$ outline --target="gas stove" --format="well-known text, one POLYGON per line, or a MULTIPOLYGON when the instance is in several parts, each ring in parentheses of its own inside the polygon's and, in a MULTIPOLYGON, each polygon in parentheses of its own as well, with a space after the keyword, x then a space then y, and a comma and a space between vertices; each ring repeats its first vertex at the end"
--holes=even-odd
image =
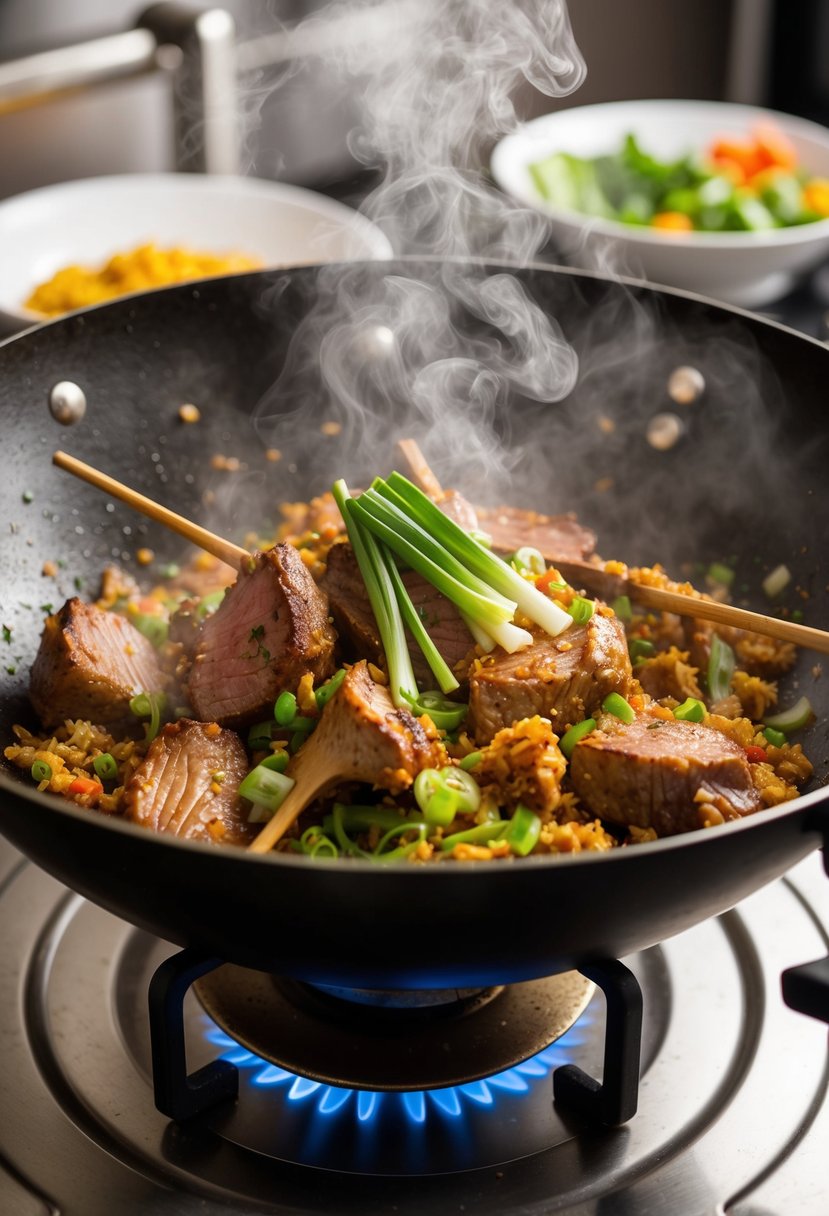
POLYGON ((76 896, 0 841, 0 1035, 5 1061, 0 1078, 0 1211, 5 1216, 229 1216, 241 1213, 446 1214, 661 1216, 824 1216, 829 1206, 829 1073, 826 1026, 786 1008, 779 988, 783 969, 825 955, 829 946, 829 885, 817 854, 721 917, 623 961, 642 989, 644 1011, 638 1112, 620 1127, 597 1127, 553 1098, 553 1075, 565 1064, 601 1076, 605 1036, 605 998, 578 972, 487 992, 434 994, 409 1009, 399 995, 304 990, 288 981, 225 967, 210 970, 183 997, 181 1021, 191 1075, 221 1059, 238 1084, 238 1094, 183 1122, 173 1122, 155 1106, 147 991, 161 964, 176 969, 175 950, 76 896), (475 1076, 482 1066, 469 1042, 484 1051, 488 1076, 475 1076))

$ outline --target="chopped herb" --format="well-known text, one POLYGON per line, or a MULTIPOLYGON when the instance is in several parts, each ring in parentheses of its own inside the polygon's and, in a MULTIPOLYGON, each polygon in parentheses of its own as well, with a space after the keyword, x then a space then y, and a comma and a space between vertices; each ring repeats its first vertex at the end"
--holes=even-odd
POLYGON ((264 625, 262 624, 252 628, 250 632, 249 639, 251 641, 259 641, 264 635, 264 625))
POLYGON ((9 643, 11 642, 11 635, 12 631, 10 627, 6 625, 2 625, 2 635, 4 642, 9 643))
POLYGON ((651 730, 660 728, 664 725, 662 721, 656 721, 647 725, 646 729, 651 730))
POLYGON ((15 666, 7 666, 5 670, 11 676, 15 675, 17 670, 15 666))
POLYGON ((47 615, 51 615, 54 611, 52 603, 45 603, 40 605, 40 611, 47 615))
POLYGON ((73 585, 77 591, 81 591, 84 585, 84 579, 80 576, 76 576, 73 580, 73 585))
POLYGON ((25 490, 22 494, 22 501, 27 504, 31 503, 34 498, 33 492, 29 490, 25 490))

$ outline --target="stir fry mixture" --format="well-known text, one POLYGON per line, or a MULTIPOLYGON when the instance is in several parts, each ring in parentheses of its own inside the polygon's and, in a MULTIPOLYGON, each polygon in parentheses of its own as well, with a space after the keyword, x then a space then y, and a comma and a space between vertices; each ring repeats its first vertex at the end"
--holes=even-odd
MULTIPOLYGON (((555 563, 580 562, 699 598, 692 585, 671 583, 660 568, 630 569, 595 555, 595 536, 571 515, 544 516, 511 508, 477 509, 452 490, 435 502, 397 473, 352 496, 344 482, 309 504, 288 504, 277 540, 248 537, 252 553, 238 572, 203 554, 185 568, 167 567, 148 593, 119 569, 107 569, 97 603, 73 598, 47 618, 30 679, 30 700, 43 727, 35 734, 19 724, 4 755, 43 790, 158 832, 225 845, 249 845, 314 771, 334 774, 276 839, 276 849, 313 857, 418 863, 503 859, 624 847, 746 816, 795 797, 813 768, 793 736, 813 714, 806 697, 780 711, 776 681, 796 660, 793 646, 689 618, 638 611, 633 595, 602 603, 565 581, 555 563)), ((725 597, 730 571, 721 565, 708 572, 725 597)))
POLYGON ((813 222, 829 216, 829 180, 811 175, 799 165, 796 150, 786 136, 774 124, 762 123, 745 138, 719 138, 703 151, 690 153, 674 161, 661 161, 645 151, 630 133, 617 153, 588 159, 559 151, 527 167, 541 197, 555 206, 624 223, 667 231, 761 231, 813 222))

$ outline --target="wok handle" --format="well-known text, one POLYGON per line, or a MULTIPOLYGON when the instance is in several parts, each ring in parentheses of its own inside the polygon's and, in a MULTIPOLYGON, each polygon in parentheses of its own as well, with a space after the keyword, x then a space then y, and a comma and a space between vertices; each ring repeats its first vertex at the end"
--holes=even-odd
MULTIPOLYGON (((814 1018, 829 1023, 829 956, 788 969, 782 973, 781 982, 783 999, 790 1008, 814 1018)), ((805 828, 809 831, 817 830, 823 834, 823 861, 825 873, 829 876, 829 808, 824 806, 817 808, 807 817, 805 828)))

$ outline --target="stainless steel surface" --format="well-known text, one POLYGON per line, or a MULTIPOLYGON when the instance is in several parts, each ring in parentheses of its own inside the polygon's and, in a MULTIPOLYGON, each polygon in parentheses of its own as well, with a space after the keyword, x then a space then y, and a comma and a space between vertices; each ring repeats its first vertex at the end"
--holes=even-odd
POLYGON ((82 419, 86 411, 87 403, 83 390, 76 383, 69 381, 60 381, 54 385, 49 394, 49 408, 54 419, 62 425, 67 426, 73 425, 82 419))
MULTIPOLYGON (((0 944, 0 1036, 5 1052, 0 1094, 0 1212, 56 1211, 79 1216, 272 1213, 456 1213, 597 1216, 715 1216, 826 1216, 827 1047, 826 1027, 787 1010, 779 995, 781 969, 825 954, 829 941, 829 886, 816 855, 735 910, 631 960, 645 992, 646 1038, 639 1114, 624 1128, 585 1135, 550 1103, 550 1076, 533 1081, 529 1095, 497 1108, 496 1120, 527 1119, 526 1146, 551 1145, 522 1160, 465 1173, 404 1179, 368 1178, 285 1165, 243 1146, 256 1126, 260 1147, 280 1141, 279 1123, 292 1114, 281 1090, 252 1084, 253 1067, 242 1061, 241 1100, 198 1127, 175 1128, 152 1105, 146 1021, 146 979, 170 949, 67 892, 0 842, 0 916, 6 932, 0 944)), ((187 997, 189 1066, 192 1070, 218 1052, 200 1031, 205 1014, 187 997)), ((595 1065, 595 1034, 587 1033, 579 1062, 595 1065)), ((590 1006, 601 1027, 601 997, 590 1006)))

